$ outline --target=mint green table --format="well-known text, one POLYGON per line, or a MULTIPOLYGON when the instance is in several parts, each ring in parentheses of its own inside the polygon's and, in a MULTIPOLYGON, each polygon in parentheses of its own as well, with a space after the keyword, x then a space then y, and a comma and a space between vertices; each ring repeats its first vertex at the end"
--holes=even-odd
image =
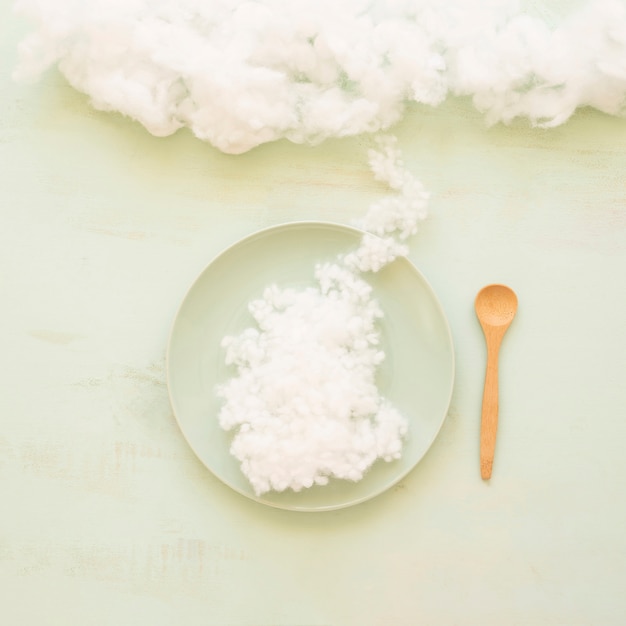
POLYGON ((165 347, 176 310, 191 281, 220 250, 255 230, 291 220, 326 220, 349 224, 385 192, 366 168, 367 138, 328 141, 315 149, 281 142, 235 157, 222 154, 184 132, 159 140, 119 115, 96 113, 52 71, 37 86, 14 85, 9 78, 22 28, 4 2, 1 10, 0 191, 0 284, 2 291, 0 427, 0 612, 6 625, 293 626, 526 626, 619 626, 626 621, 626 416, 626 289, 626 121, 583 110, 566 125, 550 131, 530 130, 525 123, 488 129, 468 102, 452 100, 438 109, 413 109, 395 130, 409 168, 431 192, 430 216, 413 243, 411 258, 430 281, 445 308, 455 340, 457 373, 451 409, 439 437, 423 461, 394 489, 362 505, 323 514, 301 514, 260 506, 227 488, 201 465, 187 446, 172 416, 165 379, 165 347), (517 291, 521 308, 502 346, 500 424, 493 479, 487 484, 479 478, 478 441, 485 349, 472 304, 477 290, 489 282, 506 282, 517 291))

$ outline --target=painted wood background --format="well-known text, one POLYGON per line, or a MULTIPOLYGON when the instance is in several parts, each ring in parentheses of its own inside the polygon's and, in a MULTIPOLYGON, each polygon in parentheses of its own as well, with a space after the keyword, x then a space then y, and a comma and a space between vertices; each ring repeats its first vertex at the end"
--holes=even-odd
POLYGON ((293 220, 320 219, 349 223, 385 192, 366 168, 367 137, 332 141, 315 148, 279 142, 236 157, 220 153, 184 132, 159 140, 120 116, 95 112, 52 71, 38 85, 16 85, 9 79, 22 29, 5 1, 0 8, 0 284, 2 297, 0 343, 0 616, 10 626, 198 625, 207 626, 502 626, 621 626, 626 621, 626 418, 626 289, 626 122, 584 109, 566 125, 550 131, 531 130, 525 123, 488 129, 469 103, 455 100, 435 110, 414 108, 395 130, 408 167, 432 193, 429 218, 414 241, 411 256, 437 292, 448 315, 456 345, 457 375, 451 409, 440 436, 423 462, 395 489, 363 505, 326 514, 300 514, 264 508, 230 491, 201 466, 183 440, 171 412, 165 380, 165 346, 176 309, 192 280, 221 249, 259 228, 293 220), (488 485, 480 480, 478 459, 479 423, 485 355, 482 333, 472 310, 475 293, 489 282, 505 282, 515 288, 521 305, 502 347, 500 425, 493 478, 488 485))

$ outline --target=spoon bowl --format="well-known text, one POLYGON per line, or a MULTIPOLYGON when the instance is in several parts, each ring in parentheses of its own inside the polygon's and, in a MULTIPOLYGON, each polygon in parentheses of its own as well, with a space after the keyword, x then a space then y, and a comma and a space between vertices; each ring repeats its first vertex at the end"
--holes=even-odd
POLYGON ((518 304, 518 300, 514 291, 505 285, 493 284, 482 288, 476 297, 475 306, 477 316, 482 326, 486 325, 491 326, 508 326, 512 321, 515 315, 518 304))
POLYGON ((505 285, 493 284, 485 287, 478 292, 475 301, 475 311, 483 331, 487 347, 487 362, 482 406, 480 448, 480 458, 481 476, 485 481, 491 477, 494 457, 498 417, 498 363, 500 346, 505 333, 515 316, 518 305, 518 300, 514 291, 505 285))

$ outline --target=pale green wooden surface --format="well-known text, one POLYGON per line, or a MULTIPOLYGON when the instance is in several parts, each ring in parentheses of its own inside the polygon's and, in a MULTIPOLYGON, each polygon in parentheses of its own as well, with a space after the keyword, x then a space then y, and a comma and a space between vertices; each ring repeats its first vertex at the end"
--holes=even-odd
POLYGON ((364 505, 332 513, 298 514, 264 508, 228 490, 196 461, 176 427, 168 401, 164 370, 165 343, 177 306, 193 278, 220 249, 259 228, 295 219, 352 220, 383 192, 366 168, 366 138, 327 142, 316 149, 279 143, 236 157, 223 155, 185 133, 159 140, 119 116, 96 113, 52 71, 36 86, 14 85, 9 78, 21 29, 4 2, 1 18, 0 185, 0 285, 2 289, 0 429, 0 604, 3 624, 20 625, 384 626, 515 625, 618 626, 626 621, 626 454, 626 348, 624 279, 626 267, 626 122, 584 110, 565 126, 552 131, 528 130, 524 124, 485 130, 480 116, 465 102, 450 102, 437 110, 413 110, 395 131, 409 166, 432 193, 431 214, 414 243, 411 258, 430 280, 448 315, 456 343, 457 379, 449 418, 429 455, 398 488, 364 505), (518 293, 521 309, 502 346, 501 424, 492 483, 479 480, 478 430, 484 363, 483 339, 471 305, 479 287, 497 281, 509 283, 518 293))

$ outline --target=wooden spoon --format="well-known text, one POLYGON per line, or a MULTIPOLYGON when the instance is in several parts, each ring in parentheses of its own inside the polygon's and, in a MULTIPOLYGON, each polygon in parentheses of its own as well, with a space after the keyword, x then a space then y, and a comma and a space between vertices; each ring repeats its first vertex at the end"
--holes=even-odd
POLYGON ((505 285, 493 284, 485 287, 478 292, 475 302, 476 313, 484 333, 487 347, 487 360, 482 409, 480 444, 480 458, 481 476, 484 481, 491 477, 494 456, 498 418, 498 359, 501 342, 517 311, 518 301, 515 292, 505 285))

